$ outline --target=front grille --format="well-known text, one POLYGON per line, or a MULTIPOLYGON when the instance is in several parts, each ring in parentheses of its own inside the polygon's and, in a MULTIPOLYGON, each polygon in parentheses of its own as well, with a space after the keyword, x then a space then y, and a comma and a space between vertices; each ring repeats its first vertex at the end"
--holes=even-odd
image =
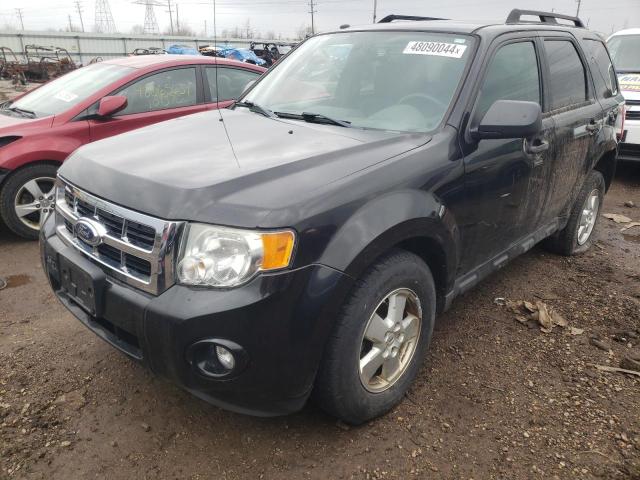
POLYGON ((627 158, 631 157, 636 158, 640 158, 640 145, 636 144, 626 143, 619 143, 619 157, 623 157, 627 158))
POLYGON ((640 120, 640 110, 628 110, 626 113, 626 119, 629 120, 640 120))
POLYGON ((640 100, 626 100, 625 103, 628 106, 640 106, 640 100))
POLYGON ((173 272, 177 237, 182 223, 167 221, 136 212, 98 198, 67 183, 63 183, 57 190, 56 210, 57 232, 66 243, 75 247, 97 264, 108 274, 117 279, 153 294, 159 294, 174 283, 173 272), (81 219, 85 219, 102 230, 101 241, 97 246, 89 245, 75 235, 75 224, 81 219))

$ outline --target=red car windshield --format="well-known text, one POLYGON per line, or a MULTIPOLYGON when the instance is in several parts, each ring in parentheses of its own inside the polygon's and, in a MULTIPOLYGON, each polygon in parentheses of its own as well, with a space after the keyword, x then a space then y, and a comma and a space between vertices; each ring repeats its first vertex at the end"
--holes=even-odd
POLYGON ((97 63, 75 70, 45 84, 10 104, 10 106, 20 110, 32 112, 38 117, 54 115, 64 112, 85 100, 97 91, 122 78, 131 73, 134 68, 104 63, 97 63))

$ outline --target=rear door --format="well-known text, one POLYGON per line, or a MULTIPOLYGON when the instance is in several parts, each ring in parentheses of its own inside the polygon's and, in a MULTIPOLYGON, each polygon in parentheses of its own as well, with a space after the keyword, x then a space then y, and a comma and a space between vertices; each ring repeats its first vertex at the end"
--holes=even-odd
POLYGON ((205 100, 208 109, 225 108, 233 103, 235 99, 239 98, 249 83, 257 80, 261 74, 252 70, 225 66, 208 66, 204 68, 205 100))
MULTIPOLYGON (((554 142, 553 118, 545 116, 542 129, 536 136, 526 139, 482 140, 470 151, 465 152, 465 192, 466 202, 463 215, 459 220, 462 229, 463 249, 459 273, 465 273, 509 248, 538 227, 541 208, 546 198, 546 179, 554 142)), ((471 112, 470 129, 476 127, 494 102, 502 99, 537 102, 543 107, 542 66, 535 34, 516 34, 500 37, 490 51, 488 59, 471 112)))
POLYGON ((588 159, 596 144, 597 139, 603 128, 604 114, 601 106, 595 97, 594 87, 587 67, 588 62, 576 39, 572 35, 562 32, 544 32, 540 39, 541 49, 544 53, 545 89, 548 93, 549 113, 554 120, 556 132, 556 147, 548 180, 548 197, 543 209, 543 221, 549 221, 568 214, 574 199, 583 183, 587 172, 588 159))
MULTIPOLYGON (((201 78, 196 66, 167 69, 150 74, 135 80, 110 95, 123 95, 128 98, 128 106, 122 111, 109 118, 98 118, 89 120, 91 141, 97 140, 155 123, 205 110, 201 78)), ((97 103, 88 110, 91 115, 93 108, 97 113, 97 103)))

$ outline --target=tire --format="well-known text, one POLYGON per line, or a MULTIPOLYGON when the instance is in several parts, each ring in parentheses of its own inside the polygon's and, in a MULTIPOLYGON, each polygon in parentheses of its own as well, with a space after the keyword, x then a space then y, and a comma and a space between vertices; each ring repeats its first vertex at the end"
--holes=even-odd
POLYGON ((53 202, 45 198, 52 195, 57 169, 56 165, 40 163, 25 167, 15 172, 7 178, 0 192, 0 214, 6 226, 15 234, 28 240, 37 240, 40 228, 40 219, 46 217, 54 207, 55 195, 53 195, 53 202), (19 215, 16 209, 17 204, 23 206, 23 212, 28 210, 24 207, 32 207, 33 211, 25 215, 19 215), (44 195, 43 203, 39 203, 40 199, 36 192, 40 192, 44 195), (33 189, 31 181, 36 183, 37 189, 33 189), (29 184, 30 188, 25 187, 29 184))
POLYGON ((325 350, 313 392, 313 399, 322 409, 348 423, 357 425, 384 414, 401 401, 416 376, 431 338, 435 317, 436 296, 433 278, 428 266, 417 256, 406 251, 396 250, 381 259, 364 273, 345 302, 325 350), (397 343, 390 342, 389 331, 384 335, 378 334, 389 329, 389 322, 374 336, 385 338, 383 342, 374 343, 364 338, 365 332, 369 335, 375 328, 368 329, 373 323, 372 315, 376 312, 388 322, 393 316, 388 309, 387 297, 391 294, 398 300, 407 295, 401 323, 413 326, 409 314, 421 313, 420 327, 417 332, 415 326, 391 334, 395 341, 400 341, 405 332, 404 344, 399 347, 391 361, 404 366, 396 371, 396 377, 389 376, 390 383, 383 380, 384 370, 388 364, 378 368, 367 385, 361 377, 370 378, 366 371, 361 374, 362 359, 378 357, 376 352, 392 350, 397 343))
POLYGON ((564 229, 545 240, 544 245, 551 252, 567 256, 577 255, 586 251, 591 247, 597 228, 606 188, 604 177, 600 172, 593 170, 589 175, 585 181, 573 206, 571 212, 568 222, 564 229), (582 215, 588 209, 593 210, 589 202, 594 200, 594 195, 597 200, 596 210, 593 214, 593 226, 582 234, 581 223, 586 217, 582 215))

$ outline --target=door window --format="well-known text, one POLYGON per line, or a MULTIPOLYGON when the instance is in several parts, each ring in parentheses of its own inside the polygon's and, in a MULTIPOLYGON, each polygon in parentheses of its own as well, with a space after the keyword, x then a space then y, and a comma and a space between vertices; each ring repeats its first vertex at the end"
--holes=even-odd
POLYGON ((194 67, 163 71, 146 77, 126 87, 117 94, 127 96, 128 106, 118 114, 119 116, 195 105, 197 102, 196 71, 194 67))
POLYGON ((233 68, 217 68, 217 79, 216 76, 216 68, 210 67, 206 69, 207 78, 210 89, 211 97, 211 102, 236 99, 240 97, 246 86, 252 81, 257 80, 260 74, 252 71, 233 68))
POLYGON ((585 68, 573 43, 566 40, 546 40, 544 44, 550 72, 551 108, 553 110, 558 109, 585 102, 588 94, 585 68))
POLYGON ((541 104, 540 77, 536 52, 533 42, 528 41, 509 44, 500 48, 492 59, 485 76, 475 113, 475 121, 480 121, 492 105, 498 100, 506 100, 529 101, 541 104))
POLYGON ((606 98, 608 94, 617 95, 617 84, 615 71, 610 56, 603 42, 595 40, 587 39, 584 44, 589 48, 591 57, 591 62, 593 66, 592 70, 595 82, 598 88, 598 92, 599 98, 606 98))

